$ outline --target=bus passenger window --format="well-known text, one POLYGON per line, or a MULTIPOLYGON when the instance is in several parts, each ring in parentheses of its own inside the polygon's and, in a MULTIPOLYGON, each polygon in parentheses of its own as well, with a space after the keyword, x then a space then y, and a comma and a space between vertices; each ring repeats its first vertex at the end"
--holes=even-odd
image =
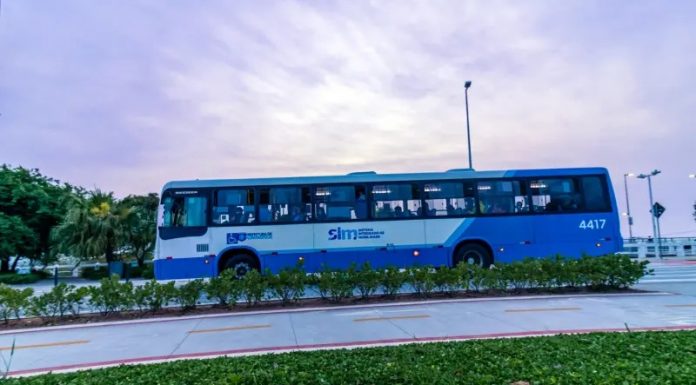
POLYGON ((576 178, 554 178, 552 179, 540 179, 531 181, 529 185, 532 193, 532 199, 533 207, 535 212, 575 212, 582 209, 582 204, 578 190, 576 178))
POLYGON ((507 214, 522 213, 528 211, 528 200, 525 186, 518 181, 480 181, 478 185, 480 211, 484 214, 507 214))
POLYGON ((402 184, 374 185, 371 189, 372 207, 372 216, 375 218, 406 218, 417 217, 421 215, 422 211, 420 196, 420 189, 418 185, 404 183, 402 184))
POLYGON ((260 189, 259 219, 261 223, 280 223, 305 222, 311 220, 311 208, 309 192, 309 188, 305 187, 273 187, 260 189))
POLYGON ((239 224, 251 224, 255 222, 254 190, 251 188, 245 188, 241 189, 231 189, 219 190, 215 195, 215 203, 213 206, 213 215, 212 222, 215 224, 226 224, 230 225, 239 224))
POLYGON ((427 216, 453 216, 470 215, 475 213, 475 191, 472 182, 456 183, 458 182, 434 182, 424 184, 424 207, 428 208, 422 212, 427 216))
POLYGON ((585 207, 589 211, 609 211, 610 206, 601 177, 595 176, 588 177, 582 177, 582 183, 585 207))

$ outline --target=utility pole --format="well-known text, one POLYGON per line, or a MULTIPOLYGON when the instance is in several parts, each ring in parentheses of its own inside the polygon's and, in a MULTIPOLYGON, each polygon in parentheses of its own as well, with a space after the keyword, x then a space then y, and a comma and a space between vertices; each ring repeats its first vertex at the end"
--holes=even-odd
POLYGON ((467 133, 468 151, 468 155, 469 169, 473 170, 472 159, 471 143, 470 134, 469 113, 468 102, 468 90, 472 84, 472 81, 465 81, 465 97, 466 113, 467 133))

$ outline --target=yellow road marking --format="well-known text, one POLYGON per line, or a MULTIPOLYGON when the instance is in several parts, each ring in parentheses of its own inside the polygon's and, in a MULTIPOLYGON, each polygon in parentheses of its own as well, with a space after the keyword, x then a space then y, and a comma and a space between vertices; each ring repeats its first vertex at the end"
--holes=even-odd
POLYGON ((256 325, 247 325, 228 327, 221 328, 205 329, 192 330, 187 333, 193 334, 200 333, 211 333, 229 331, 245 330, 254 329, 270 328, 272 326, 269 324, 260 324, 256 325))
POLYGON ((383 317, 377 317, 359 318, 352 320, 355 322, 379 321, 389 320, 412 319, 418 319, 429 318, 430 316, 426 314, 422 314, 420 315, 407 315, 403 316, 383 317))
POLYGON ((562 311, 574 311, 581 310, 581 308, 579 307, 558 307, 556 308, 530 308, 510 309, 506 309, 505 312, 541 312, 562 311))
MULTIPOLYGON (((39 348, 53 347, 62 346, 84 344, 91 342, 88 340, 70 340, 68 341, 57 342, 51 343, 38 344, 24 345, 16 345, 14 349, 19 350, 39 348)), ((0 347, 0 351, 10 351, 12 348, 12 346, 3 346, 5 347, 0 347)))
POLYGON ((665 305, 665 307, 696 307, 696 304, 675 304, 673 305, 665 305))

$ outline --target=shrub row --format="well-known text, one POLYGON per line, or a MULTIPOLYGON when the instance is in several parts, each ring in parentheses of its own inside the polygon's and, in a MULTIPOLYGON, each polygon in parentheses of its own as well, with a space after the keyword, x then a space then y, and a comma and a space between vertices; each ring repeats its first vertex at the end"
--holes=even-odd
MULTIPOLYGON (((129 278, 141 278, 150 279, 154 278, 154 269, 153 264, 149 263, 142 267, 138 266, 133 267, 124 265, 124 269, 129 270, 127 272, 129 278)), ((81 271, 81 277, 87 279, 94 280, 98 280, 109 277, 108 266, 98 266, 96 267, 86 268, 81 271)), ((124 270, 124 279, 126 273, 124 270)))
POLYGON ((696 343, 696 331, 667 332, 598 333, 527 338, 509 338, 442 343, 416 344, 386 347, 310 351, 240 357, 224 357, 202 360, 187 360, 147 365, 123 366, 70 373, 45 375, 6 380, 8 384, 45 385, 188 384, 220 385, 225 384, 327 384, 425 384, 434 385, 477 384, 508 384, 527 383, 535 385, 552 384, 575 385, 610 384, 651 385, 660 384, 693 384, 696 377, 696 360, 692 351, 696 343))
POLYGON ((32 272, 28 274, 19 274, 12 272, 14 273, 4 273, 0 274, 0 283, 3 284, 13 285, 22 284, 31 284, 43 279, 43 276, 35 272, 32 272))
POLYGON ((450 296, 458 292, 480 293, 485 292, 506 292, 567 290, 574 288, 587 288, 595 290, 627 288, 648 273, 647 262, 636 262, 625 256, 606 256, 575 259, 554 258, 548 259, 529 259, 486 269, 473 265, 461 264, 454 268, 435 268, 431 266, 417 266, 406 269, 391 268, 373 269, 368 263, 339 271, 325 269, 318 275, 307 275, 300 266, 282 271, 276 275, 251 271, 241 279, 234 279, 230 270, 208 280, 196 279, 176 287, 174 282, 162 283, 153 280, 136 287, 130 282, 120 282, 117 276, 102 279, 99 286, 78 287, 61 283, 49 292, 33 297, 33 289, 16 290, 0 284, 0 314, 6 322, 12 317, 35 316, 45 319, 79 315, 81 310, 90 309, 105 315, 123 311, 156 312, 166 306, 177 305, 183 310, 195 309, 204 297, 221 307, 231 307, 242 301, 251 308, 266 299, 277 299, 284 305, 295 303, 304 296, 307 289, 315 289, 323 300, 337 303, 347 300, 367 299, 379 294, 386 298, 394 298, 402 290, 425 298, 436 294, 450 296))

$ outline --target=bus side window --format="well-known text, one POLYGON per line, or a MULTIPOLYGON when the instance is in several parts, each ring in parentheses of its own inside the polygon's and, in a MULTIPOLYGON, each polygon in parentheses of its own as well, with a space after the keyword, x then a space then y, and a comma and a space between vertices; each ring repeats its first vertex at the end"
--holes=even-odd
POLYGON ((261 223, 280 223, 305 222, 311 220, 311 208, 309 191, 309 187, 272 187, 260 189, 259 218, 261 223))
POLYGON ((482 214, 507 214, 522 213, 528 211, 528 201, 525 186, 518 181, 482 181, 478 182, 478 189, 480 210, 482 214))
POLYGON ((585 204, 585 208, 590 211, 606 211, 609 209, 609 205, 604 186, 600 177, 596 176, 590 176, 588 177, 583 177, 582 180, 583 199, 585 204))
POLYGON ((530 181, 530 187, 532 194, 533 207, 535 212, 575 212, 582 209, 582 203, 580 200, 580 194, 578 193, 577 182, 576 178, 550 178, 548 179, 539 179, 530 181))
POLYGON ((402 183, 396 184, 373 185, 371 189, 372 207, 371 209, 373 218, 400 218, 419 217, 422 211, 420 195, 420 187, 414 183, 402 183))
POLYGON ((212 221, 216 224, 250 224, 255 222, 254 211, 255 213, 254 196, 254 190, 251 188, 243 188, 239 189, 226 189, 217 191, 215 198, 215 203, 213 207, 213 216, 212 221))

